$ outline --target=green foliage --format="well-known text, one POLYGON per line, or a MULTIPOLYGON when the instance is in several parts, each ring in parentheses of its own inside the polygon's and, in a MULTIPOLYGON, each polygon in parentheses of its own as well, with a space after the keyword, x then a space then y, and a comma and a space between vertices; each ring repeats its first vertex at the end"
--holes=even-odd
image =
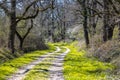
POLYGON ((71 50, 71 52, 65 57, 64 70, 64 74, 65 80, 104 80, 106 79, 107 71, 109 71, 113 69, 114 68, 111 64, 107 63, 105 63, 101 62, 94 58, 89 58, 85 56, 86 52, 85 50, 77 51, 77 47, 76 49, 73 45, 75 45, 73 44, 69 46, 68 46, 71 50))
POLYGON ((55 46, 67 46, 69 44, 65 42, 60 41, 62 42, 52 44, 55 46))
POLYGON ((46 44, 48 45, 49 49, 54 50, 56 50, 55 46, 53 45, 55 44, 50 43, 46 44))

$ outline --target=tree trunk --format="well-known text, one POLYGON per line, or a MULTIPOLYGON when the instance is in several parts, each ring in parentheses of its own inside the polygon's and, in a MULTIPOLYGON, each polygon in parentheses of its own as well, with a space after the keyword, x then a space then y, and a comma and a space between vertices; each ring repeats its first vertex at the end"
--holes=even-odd
POLYGON ((65 20, 63 23, 61 32, 62 32, 61 38, 65 43, 65 39, 66 31, 65 33, 66 29, 66 25, 65 20))
POLYGON ((20 34, 16 29, 16 34, 20 42, 19 47, 20 50, 23 50, 23 45, 24 41, 32 29, 33 27, 33 20, 31 18, 31 27, 29 28, 28 29, 24 36, 22 38, 22 34, 21 36, 20 34))
POLYGON ((112 39, 114 30, 114 27, 104 26, 104 29, 103 40, 105 42, 112 39))
POLYGON ((108 40, 111 40, 113 36, 114 28, 115 27, 109 27, 108 32, 108 40))
POLYGON ((8 47, 10 49, 11 53, 14 53, 15 50, 14 47, 15 33, 17 24, 16 21, 16 10, 15 12, 16 8, 16 0, 11 0, 11 7, 10 20, 10 29, 9 34, 8 47))
POLYGON ((52 0, 52 31, 51 38, 52 36, 52 41, 55 42, 55 38, 54 31, 55 27, 54 22, 54 0, 52 0))
POLYGON ((105 42, 112 39, 113 35, 114 27, 114 25, 110 25, 109 22, 110 24, 110 18, 113 17, 109 14, 110 12, 109 8, 110 10, 110 5, 109 0, 105 0, 104 3, 104 12, 105 12, 104 16, 104 20, 103 33, 103 41, 105 42))
POLYGON ((19 46, 20 50, 23 50, 23 45, 24 39, 20 39, 20 45, 19 46))
POLYGON ((84 14, 84 24, 83 22, 84 35, 87 48, 88 46, 89 48, 89 37, 87 23, 88 25, 87 21, 88 17, 87 16, 87 11, 86 4, 86 0, 84 0, 83 5, 84 12, 83 10, 84 14))
POLYGON ((22 50, 23 48, 23 44, 24 40, 21 35, 17 32, 17 29, 16 31, 16 36, 18 37, 19 41, 19 49, 22 50))
POLYGON ((120 41, 120 21, 118 24, 118 38, 120 41))
POLYGON ((108 39, 108 33, 109 23, 108 25, 109 17, 109 10, 108 3, 109 5, 108 0, 104 0, 104 12, 105 12, 104 16, 104 20, 103 33, 103 40, 105 43, 108 39))
MULTIPOLYGON (((97 20, 99 20, 95 18, 97 18, 95 15, 95 11, 92 11, 92 16, 93 14, 92 21, 93 33, 92 32, 93 36, 96 32, 97 20)), ((97 8, 97 4, 96 0, 93 0, 92 9, 96 9, 97 8)))
POLYGON ((107 33, 108 35, 107 30, 107 24, 106 26, 104 22, 103 33, 103 40, 105 43, 108 39, 107 38, 107 33))

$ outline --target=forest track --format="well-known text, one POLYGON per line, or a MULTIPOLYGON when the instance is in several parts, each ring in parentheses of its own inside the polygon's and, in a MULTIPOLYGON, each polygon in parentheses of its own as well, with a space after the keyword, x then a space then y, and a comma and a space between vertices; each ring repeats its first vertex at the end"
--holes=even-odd
POLYGON ((49 69, 50 75, 49 80, 64 80, 63 73, 63 68, 64 58, 70 51, 70 49, 66 48, 66 51, 63 53, 55 57, 55 59, 52 63, 52 65, 49 69))
POLYGON ((38 64, 51 55, 60 51, 62 50, 58 47, 56 47, 56 51, 52 52, 53 53, 48 53, 39 57, 38 59, 34 61, 29 64, 22 67, 17 71, 16 72, 16 73, 11 76, 9 76, 11 77, 6 80, 22 80, 31 69, 38 64))

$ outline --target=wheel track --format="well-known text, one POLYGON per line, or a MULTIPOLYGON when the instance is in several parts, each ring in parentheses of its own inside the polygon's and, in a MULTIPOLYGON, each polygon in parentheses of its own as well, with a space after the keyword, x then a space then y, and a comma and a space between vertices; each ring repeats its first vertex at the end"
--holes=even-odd
POLYGON ((60 51, 61 49, 58 47, 56 47, 56 51, 52 52, 53 53, 48 53, 44 55, 43 55, 36 60, 27 65, 22 67, 23 68, 18 69, 18 72, 17 70, 15 74, 14 74, 9 78, 6 80, 22 80, 31 69, 38 64, 51 55, 60 51))

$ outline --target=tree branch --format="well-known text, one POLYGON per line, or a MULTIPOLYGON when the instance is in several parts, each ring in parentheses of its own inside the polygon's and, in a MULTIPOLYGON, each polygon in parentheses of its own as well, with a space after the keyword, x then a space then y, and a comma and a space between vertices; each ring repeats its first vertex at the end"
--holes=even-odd
POLYGON ((35 3, 39 1, 40 0, 36 0, 34 1, 26 7, 25 11, 24 12, 21 17, 24 17, 28 11, 31 7, 32 5, 37 4, 35 3))
POLYGON ((28 29, 26 33, 23 37, 24 40, 30 32, 33 27, 33 20, 31 18, 31 27, 29 28, 28 29))
POLYGON ((17 37, 21 40, 24 40, 30 32, 33 27, 33 20, 31 18, 31 27, 29 28, 28 29, 24 36, 22 37, 18 31, 16 29, 16 33, 17 37))
POLYGON ((112 1, 113 0, 109 0, 109 1, 113 8, 116 13, 119 14, 120 13, 117 9, 115 5, 112 1))
POLYGON ((8 16, 10 13, 10 12, 7 8, 5 4, 4 6, 5 3, 0 3, 0 8, 4 10, 4 11, 8 16))
POLYGON ((37 13, 45 11, 49 8, 51 8, 51 6, 49 6, 43 9, 39 9, 39 7, 34 15, 31 15, 24 17, 25 16, 17 17, 17 22, 21 21, 22 20, 33 19, 39 14, 37 13))
POLYGON ((20 40, 23 39, 22 37, 16 29, 16 34, 17 36, 20 40))

